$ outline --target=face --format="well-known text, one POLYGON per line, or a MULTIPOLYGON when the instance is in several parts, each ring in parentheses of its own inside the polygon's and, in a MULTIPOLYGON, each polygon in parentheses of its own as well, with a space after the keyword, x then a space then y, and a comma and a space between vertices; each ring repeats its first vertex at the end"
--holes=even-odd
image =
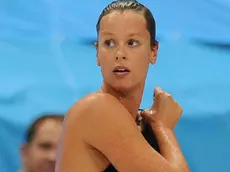
POLYGON ((43 121, 38 128, 38 129, 35 136, 32 141, 29 145, 24 145, 22 149, 23 162, 25 167, 26 171, 31 172, 54 172, 55 168, 56 157, 58 140, 61 133, 62 124, 61 121, 57 121, 52 119, 48 119, 44 121, 43 121))
POLYGON ((104 80, 105 83, 118 90, 122 90, 126 91, 134 88, 139 85, 143 85, 145 81, 148 69, 150 63, 154 64, 156 59, 158 46, 151 47, 150 42, 150 35, 147 29, 147 24, 144 16, 140 13, 128 10, 122 12, 118 11, 114 11, 107 15, 102 18, 100 25, 100 30, 98 35, 97 54, 98 65, 101 66, 101 69, 104 80))

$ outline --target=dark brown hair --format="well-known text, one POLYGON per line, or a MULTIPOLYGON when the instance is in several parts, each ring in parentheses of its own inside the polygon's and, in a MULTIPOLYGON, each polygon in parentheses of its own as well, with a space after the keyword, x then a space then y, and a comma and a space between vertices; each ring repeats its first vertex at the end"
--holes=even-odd
POLYGON ((99 17, 96 27, 97 31, 97 35, 99 33, 100 29, 100 23, 103 17, 112 12, 116 10, 120 11, 131 10, 135 11, 136 12, 142 13, 146 20, 147 26, 147 28, 150 34, 151 38, 151 43, 150 41, 151 46, 153 46, 157 43, 156 38, 156 25, 155 20, 150 10, 142 4, 134 0, 117 0, 119 1, 114 1, 104 8, 100 16, 99 17))
POLYGON ((63 122, 64 120, 64 115, 60 114, 45 114, 41 116, 32 122, 32 123, 28 128, 26 132, 25 138, 25 142, 28 144, 30 144, 33 140, 36 135, 36 133, 39 127, 42 123, 43 122, 50 119, 53 120, 63 122))

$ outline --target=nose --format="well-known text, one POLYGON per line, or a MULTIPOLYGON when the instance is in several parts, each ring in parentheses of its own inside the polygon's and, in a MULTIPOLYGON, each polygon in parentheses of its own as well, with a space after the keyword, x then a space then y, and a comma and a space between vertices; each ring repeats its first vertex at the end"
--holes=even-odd
POLYGON ((116 56, 116 60, 122 59, 125 60, 127 58, 125 56, 119 57, 121 56, 116 56))
POLYGON ((124 46, 119 46, 116 53, 116 60, 126 60, 127 59, 125 50, 124 46))
POLYGON ((49 161, 55 162, 57 157, 57 151, 55 150, 53 150, 48 153, 48 157, 49 161))

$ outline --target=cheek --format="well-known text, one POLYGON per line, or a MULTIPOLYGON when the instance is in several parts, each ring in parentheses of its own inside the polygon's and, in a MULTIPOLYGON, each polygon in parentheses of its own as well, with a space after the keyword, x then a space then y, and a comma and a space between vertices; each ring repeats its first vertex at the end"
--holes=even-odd
POLYGON ((100 63, 102 70, 103 71, 111 70, 111 69, 114 65, 114 57, 112 52, 105 51, 101 51, 98 55, 100 63))
POLYGON ((141 77, 141 78, 145 76, 146 76, 149 66, 149 54, 145 53, 142 53, 141 55, 136 58, 135 59, 135 72, 136 70, 135 74, 141 77))
POLYGON ((40 151, 31 151, 28 156, 26 160, 26 165, 27 163, 30 167, 31 168, 38 168, 38 166, 40 166, 42 160, 41 156, 42 157, 40 153, 38 152, 40 151))
POLYGON ((42 159, 46 156, 47 153, 48 152, 38 147, 36 147, 32 150, 31 154, 32 158, 37 161, 38 161, 42 159))
POLYGON ((100 48, 98 52, 98 54, 102 61, 103 60, 112 60, 115 54, 114 52, 116 52, 111 49, 101 48, 100 48))
POLYGON ((137 63, 137 65, 141 66, 139 67, 144 67, 148 66, 148 65, 150 61, 149 62, 150 57, 150 53, 148 53, 148 51, 144 49, 145 50, 143 50, 138 53, 136 53, 136 58, 135 59, 137 63))

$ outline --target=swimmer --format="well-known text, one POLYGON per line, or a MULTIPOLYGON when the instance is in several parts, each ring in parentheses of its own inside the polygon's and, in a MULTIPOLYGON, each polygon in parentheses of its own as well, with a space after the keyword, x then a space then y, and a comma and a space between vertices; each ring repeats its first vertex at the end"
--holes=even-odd
POLYGON ((178 103, 173 99, 171 95, 164 91, 159 87, 155 88, 154 93, 154 102, 151 108, 140 113, 146 124, 143 128, 136 125, 137 113, 141 103, 148 69, 151 64, 155 64, 157 58, 158 48, 158 44, 155 38, 155 21, 149 9, 136 1, 119 1, 114 1, 105 8, 99 18, 97 25, 97 29, 98 39, 96 45, 97 55, 97 65, 100 66, 103 79, 102 88, 98 91, 87 95, 74 104, 67 113, 64 124, 64 129, 60 141, 57 163, 56 164, 56 172, 110 172, 114 171, 129 172, 189 172, 189 167, 179 145, 174 133, 174 128, 180 118, 182 113, 182 109, 178 103), (142 135, 147 125, 154 134, 142 135), (151 137, 156 136, 157 144, 151 144, 151 137))

